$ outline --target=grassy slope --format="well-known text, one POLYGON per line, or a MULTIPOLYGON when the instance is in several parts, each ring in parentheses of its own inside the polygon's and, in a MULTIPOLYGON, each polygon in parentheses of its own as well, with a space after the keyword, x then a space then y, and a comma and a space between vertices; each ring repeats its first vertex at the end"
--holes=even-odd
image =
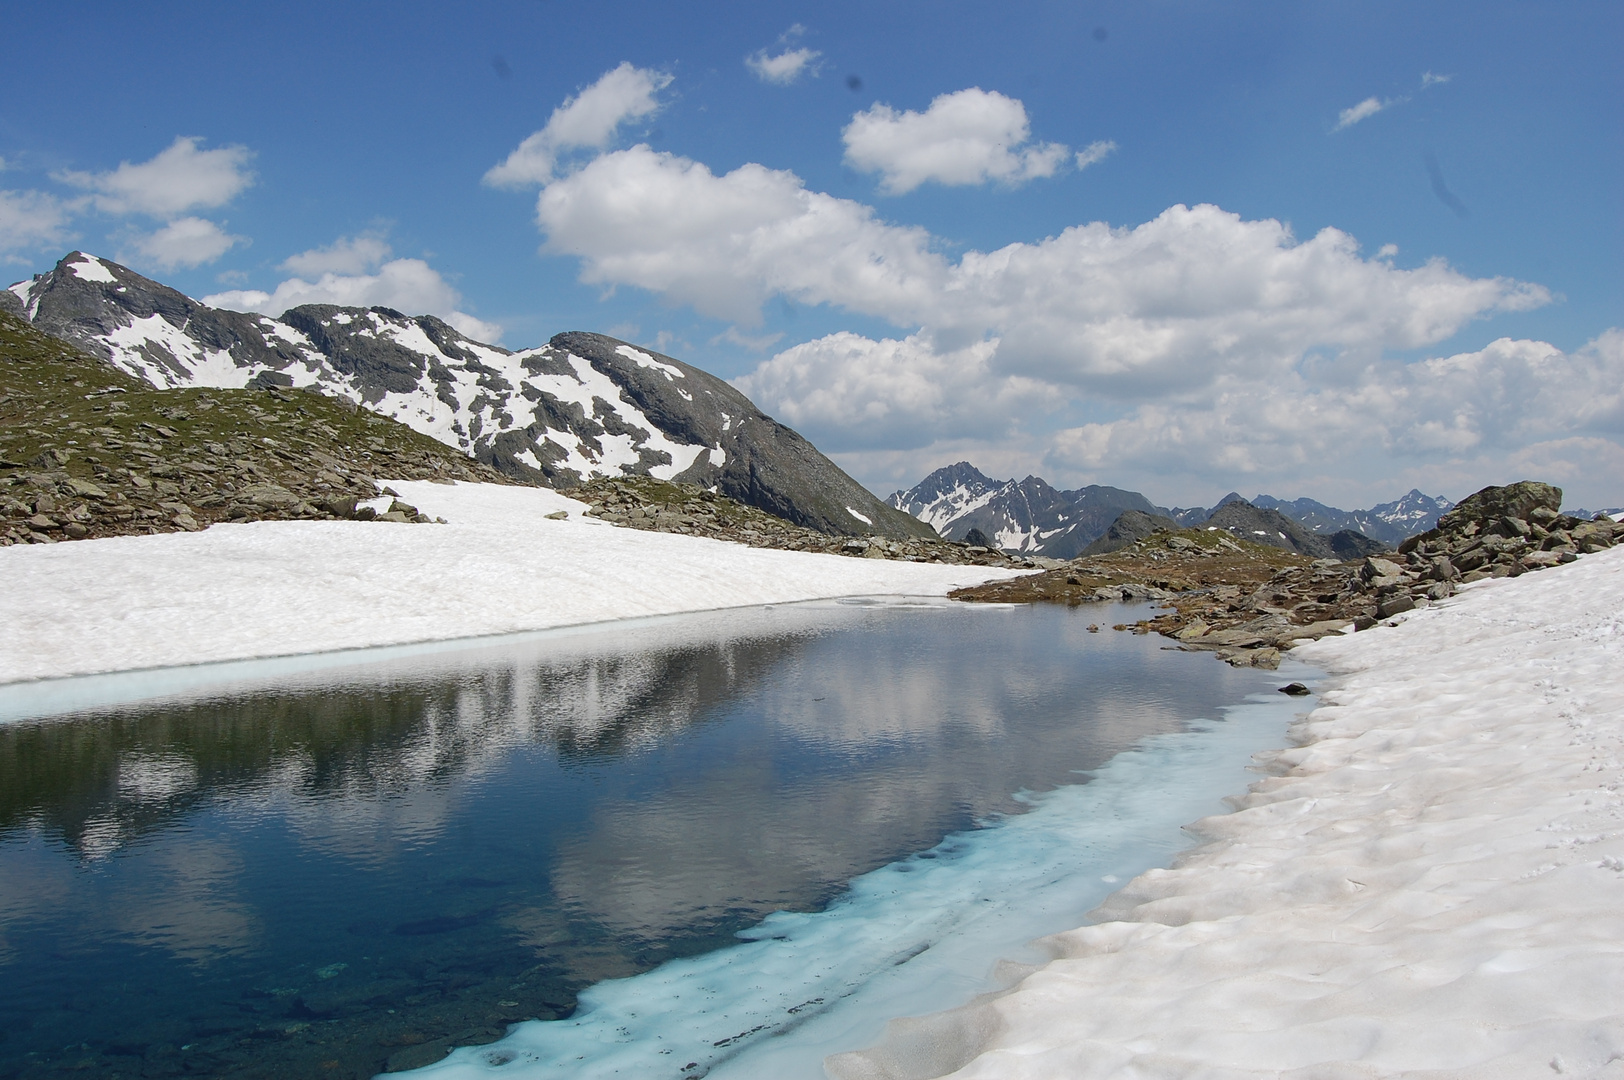
POLYGON ((206 389, 159 390, 0 311, 0 544, 192 529, 217 521, 346 516, 346 499, 375 497, 374 477, 512 482, 455 450, 398 423, 345 402, 304 392, 206 389))

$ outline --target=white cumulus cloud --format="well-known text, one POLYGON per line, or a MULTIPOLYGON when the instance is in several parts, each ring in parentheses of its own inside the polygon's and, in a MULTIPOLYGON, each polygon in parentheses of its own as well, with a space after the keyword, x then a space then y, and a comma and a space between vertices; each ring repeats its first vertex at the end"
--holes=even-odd
POLYGON ((884 224, 869 206, 807 190, 796 175, 750 163, 719 177, 701 163, 640 146, 600 156, 580 170, 545 186, 538 199, 537 216, 551 252, 580 256, 586 283, 635 285, 717 317, 751 326, 760 323, 760 304, 776 293, 815 303, 832 301, 864 310, 913 310, 929 303, 928 294, 945 283, 945 263, 930 251, 927 231, 884 224))
POLYGON ((657 94, 673 81, 671 75, 623 62, 581 92, 569 98, 552 113, 545 127, 527 137, 503 162, 490 169, 483 178, 486 184, 501 187, 521 187, 543 184, 552 179, 560 152, 579 148, 602 149, 612 141, 622 123, 650 115, 661 107, 657 94))
POLYGON ((762 81, 782 85, 790 85, 806 74, 817 74, 817 62, 822 56, 821 52, 805 47, 790 48, 791 44, 805 33, 805 27, 797 23, 779 37, 780 52, 774 54, 763 48, 745 58, 746 66, 762 81))
POLYGON ((109 214, 139 213, 168 219, 194 209, 221 207, 254 182, 254 176, 247 168, 252 152, 240 145, 208 150, 199 149, 202 138, 182 136, 150 160, 140 163, 121 162, 116 169, 97 173, 66 171, 53 175, 60 182, 92 192, 97 208, 109 214))
POLYGON ((0 190, 0 251, 23 250, 51 246, 59 246, 67 241, 69 224, 74 207, 50 194, 34 190, 0 190))
POLYGON ((741 340, 773 296, 888 321, 896 335, 833 334, 786 347, 735 382, 764 408, 799 428, 862 477, 967 458, 1046 473, 1053 482, 1135 484, 1152 493, 1253 479, 1326 496, 1356 489, 1378 469, 1411 485, 1449 493, 1530 456, 1576 469, 1576 447, 1616 446, 1593 461, 1618 455, 1624 336, 1612 331, 1571 355, 1539 342, 1500 341, 1485 349, 1406 363, 1390 356, 1440 345, 1479 319, 1547 304, 1551 293, 1538 284, 1464 274, 1440 258, 1400 267, 1392 244, 1366 255, 1352 236, 1332 227, 1300 239, 1280 220, 1248 220, 1213 205, 1175 206, 1139 225, 1078 224, 1047 238, 954 255, 925 229, 886 221, 870 205, 808 189, 796 174, 751 163, 718 175, 702 163, 641 145, 607 152, 542 186, 535 209, 547 251, 578 257, 582 281, 611 288, 627 284, 736 325, 727 340, 741 340))
POLYGON ((292 307, 315 303, 359 307, 384 306, 412 315, 427 314, 438 316, 464 334, 484 342, 499 343, 503 329, 460 310, 461 294, 422 259, 401 258, 384 261, 390 253, 388 246, 373 237, 343 238, 334 244, 290 257, 283 265, 289 270, 298 269, 318 275, 314 281, 297 276, 280 282, 271 293, 259 290, 232 290, 204 297, 203 303, 232 310, 251 311, 277 316, 292 307))
POLYGON ((329 246, 307 250, 289 257, 280 264, 281 269, 297 275, 311 276, 329 273, 354 275, 363 273, 387 260, 392 253, 391 246, 380 237, 372 235, 341 238, 329 246))
POLYGON ((922 330, 949 352, 972 342, 998 337, 997 364, 1013 373, 1129 396, 1208 382, 1227 369, 1268 373, 1314 347, 1359 351, 1420 347, 1443 339, 1474 318, 1500 310, 1521 310, 1548 301, 1545 289, 1499 278, 1468 278, 1438 260, 1410 270, 1361 256, 1352 237, 1330 228, 1301 243, 1278 220, 1248 221, 1213 206, 1175 207, 1131 230, 1095 223, 1073 227, 1045 240, 945 259, 926 230, 884 223, 869 206, 808 190, 794 174, 750 164, 718 177, 702 164, 640 146, 607 154, 541 191, 537 213, 549 250, 582 258, 582 279, 593 284, 638 286, 716 317, 750 325, 759 321, 760 304, 776 293, 810 304, 828 304, 922 330))
POLYGON ((997 340, 975 341, 953 351, 940 351, 921 335, 876 341, 851 332, 840 332, 784 350, 735 383, 757 402, 771 402, 776 416, 794 426, 823 431, 840 449, 928 444, 947 432, 993 439, 1007 433, 1011 417, 1020 412, 1044 407, 1048 389, 1035 381, 996 372, 991 366, 997 340))
POLYGON ((1054 175, 1071 156, 1071 150, 1058 143, 1029 143, 1030 127, 1024 103, 999 93, 974 87, 936 97, 925 112, 898 111, 881 102, 855 115, 844 130, 845 160, 859 170, 881 173, 882 188, 890 194, 903 194, 931 181, 947 185, 972 185, 994 180, 1012 184, 1054 175))
POLYGON ((237 244, 245 242, 245 237, 231 235, 214 222, 196 217, 183 217, 170 222, 158 230, 134 238, 134 248, 144 260, 166 270, 194 267, 215 261, 237 244))

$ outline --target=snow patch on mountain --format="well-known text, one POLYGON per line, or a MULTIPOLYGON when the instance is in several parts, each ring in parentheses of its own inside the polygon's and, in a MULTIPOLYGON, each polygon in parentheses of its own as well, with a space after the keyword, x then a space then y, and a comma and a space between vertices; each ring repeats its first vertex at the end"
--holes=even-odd
POLYGON ((105 265, 94 256, 82 255, 79 260, 69 264, 69 268, 76 276, 87 281, 117 284, 117 280, 105 265))

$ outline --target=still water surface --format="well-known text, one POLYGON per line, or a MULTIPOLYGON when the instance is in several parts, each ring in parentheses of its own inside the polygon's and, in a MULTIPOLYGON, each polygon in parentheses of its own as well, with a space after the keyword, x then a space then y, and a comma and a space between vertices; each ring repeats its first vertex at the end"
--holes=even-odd
POLYGON ((246 667, 162 699, 95 709, 0 725, 0 1076, 41 1077, 88 1069, 100 1075, 360 1076, 437 1061, 449 1046, 488 1042, 517 1020, 568 1016, 584 987, 724 946, 772 912, 819 910, 857 876, 1028 807, 1025 794, 1077 783, 1119 753, 1278 683, 1278 677, 1162 649, 1163 640, 1087 628, 1121 609, 824 603, 705 614, 561 634, 354 657, 303 671, 283 665, 270 683, 246 667))

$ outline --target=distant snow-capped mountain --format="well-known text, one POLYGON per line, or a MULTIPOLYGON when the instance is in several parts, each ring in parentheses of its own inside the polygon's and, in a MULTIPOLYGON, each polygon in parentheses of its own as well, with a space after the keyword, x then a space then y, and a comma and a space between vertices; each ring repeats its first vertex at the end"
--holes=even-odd
POLYGON ((1390 545, 1396 545, 1407 537, 1435 527, 1439 516, 1453 507, 1454 503, 1444 498, 1428 496, 1413 488, 1408 494, 1392 502, 1380 504, 1368 510, 1344 511, 1304 497, 1288 502, 1261 494, 1252 500, 1254 506, 1278 511, 1306 526, 1316 533, 1329 534, 1344 530, 1354 530, 1390 545))
POLYGON ((1070 491, 1059 491, 1037 477, 1002 482, 987 477, 965 461, 936 470, 910 490, 894 492, 886 502, 931 524, 943 537, 962 540, 972 529, 978 529, 999 548, 1062 559, 1073 558, 1100 536, 1125 509, 1153 514, 1159 512, 1142 494, 1096 485, 1070 491))
POLYGON ((799 524, 840 535, 930 536, 930 526, 883 503, 796 433, 765 415, 732 386, 689 364, 599 334, 561 333, 541 347, 514 352, 470 339, 433 316, 409 316, 385 307, 353 308, 311 304, 290 309, 277 318, 211 308, 113 262, 73 251, 47 273, 10 287, 4 304, 37 326, 158 387, 274 385, 315 389, 365 405, 519 478, 565 488, 590 477, 635 474, 705 486, 799 524))
POLYGON ((1439 516, 1455 504, 1414 490, 1397 500, 1362 511, 1344 511, 1306 498, 1287 502, 1263 494, 1248 503, 1238 492, 1231 492, 1211 508, 1159 508, 1140 493, 1096 485, 1070 491, 1057 490, 1038 477, 1006 481, 990 479, 966 461, 936 470, 910 490, 894 492, 886 502, 931 524, 944 537, 959 539, 977 528, 1002 549, 1071 559, 1102 538, 1123 511, 1131 510, 1184 528, 1211 524, 1245 538, 1319 557, 1356 557, 1396 545, 1408 536, 1434 527, 1439 516))

